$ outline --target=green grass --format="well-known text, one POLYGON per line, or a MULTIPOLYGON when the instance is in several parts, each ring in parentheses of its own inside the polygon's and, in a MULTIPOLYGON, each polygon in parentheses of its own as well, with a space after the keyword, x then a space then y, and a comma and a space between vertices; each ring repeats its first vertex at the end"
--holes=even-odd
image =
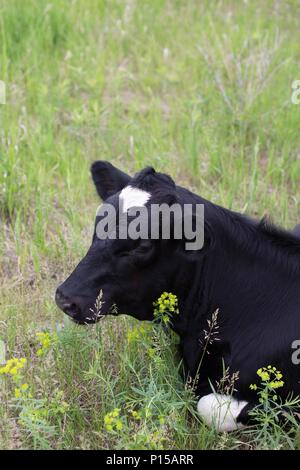
POLYGON ((0 78, 7 86, 6 105, 0 105, 0 337, 7 346, 6 358, 27 356, 28 362, 24 374, 33 393, 29 413, 45 399, 54 404, 44 422, 21 424, 13 398, 13 384, 2 379, 0 413, 0 448, 178 448, 193 449, 197 448, 300 447, 299 434, 287 440, 283 431, 257 442, 254 435, 239 433, 219 435, 208 429, 196 418, 193 397, 184 387, 178 375, 178 364, 172 352, 174 347, 162 334, 159 340, 163 348, 161 356, 151 357, 152 336, 146 331, 129 340, 138 325, 128 318, 106 319, 97 327, 81 328, 68 324, 61 330, 64 319, 52 300, 55 288, 73 268, 89 246, 98 199, 89 177, 89 164, 96 159, 106 159, 132 173, 149 164, 172 175, 177 182, 224 206, 260 217, 267 213, 278 223, 288 228, 299 222, 300 192, 299 124, 300 106, 291 104, 292 82, 299 78, 299 39, 298 35, 299 1, 254 0, 250 2, 179 0, 78 0, 0 1, 0 78), (37 358, 35 332, 45 329, 59 332, 57 341, 45 358, 37 358), (122 432, 107 432, 103 417, 115 408, 121 408, 122 432), (68 411, 60 412, 56 403, 56 389, 62 392, 61 400, 69 404, 68 411), (141 413, 140 421, 129 417, 132 409, 141 413))

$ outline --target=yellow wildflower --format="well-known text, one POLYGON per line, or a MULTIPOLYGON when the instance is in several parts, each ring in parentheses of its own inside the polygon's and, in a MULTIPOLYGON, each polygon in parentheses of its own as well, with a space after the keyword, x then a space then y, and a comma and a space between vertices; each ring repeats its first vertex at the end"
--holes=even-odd
POLYGON ((131 410, 132 417, 136 420, 140 420, 141 418, 140 414, 136 411, 134 409, 132 412, 131 410))
POLYGON ((108 432, 112 432, 116 430, 118 431, 122 429, 123 425, 122 421, 119 417, 121 409, 119 408, 115 408, 115 409, 108 413, 104 416, 104 421, 105 427, 108 432))
MULTIPOLYGON (((262 367, 257 370, 257 375, 260 377, 262 386, 259 387, 255 384, 251 384, 250 387, 251 390, 259 390, 258 393, 260 397, 260 402, 262 403, 268 399, 268 391, 275 390, 284 386, 284 381, 282 380, 283 376, 281 372, 273 366, 269 365, 266 367, 262 367)), ((277 395, 275 393, 272 398, 277 401, 277 395)))
POLYGON ((155 357, 156 353, 156 349, 154 348, 149 348, 147 351, 148 354, 150 358, 151 358, 155 357))
POLYGON ((0 374, 8 374, 13 376, 17 375, 20 370, 25 367, 26 362, 27 362, 25 358, 13 358, 8 360, 4 366, 0 368, 0 374))
POLYGON ((178 300, 176 295, 169 293, 165 292, 153 303, 154 309, 154 317, 162 319, 162 321, 166 324, 170 323, 169 322, 170 318, 174 313, 177 314, 179 313, 178 306, 178 300))
POLYGON ((55 337, 50 335, 50 333, 48 332, 38 332, 37 331, 36 336, 40 344, 40 348, 38 349, 36 353, 38 357, 41 357, 45 355, 48 351, 52 345, 55 339, 55 337))

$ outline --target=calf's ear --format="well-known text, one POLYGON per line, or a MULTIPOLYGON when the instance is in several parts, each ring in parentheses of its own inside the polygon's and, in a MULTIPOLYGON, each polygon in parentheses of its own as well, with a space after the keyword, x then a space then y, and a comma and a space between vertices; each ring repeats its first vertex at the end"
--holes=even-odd
POLYGON ((115 167, 111 163, 104 161, 97 161, 92 164, 91 169, 92 178, 94 182, 97 191, 102 200, 105 200, 109 197, 123 189, 127 185, 130 183, 131 177, 125 173, 115 167))

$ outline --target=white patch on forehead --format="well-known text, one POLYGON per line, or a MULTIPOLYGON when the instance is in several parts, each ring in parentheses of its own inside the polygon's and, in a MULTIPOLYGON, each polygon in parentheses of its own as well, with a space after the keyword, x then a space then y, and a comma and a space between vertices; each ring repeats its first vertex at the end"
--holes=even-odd
POLYGON ((145 205, 149 199, 150 199, 151 195, 149 192, 136 188, 133 187, 129 185, 124 188, 121 192, 119 197, 121 206, 123 212, 127 212, 131 207, 140 207, 145 206, 145 205))
POLYGON ((197 407, 198 412, 206 424, 214 428, 220 432, 229 432, 244 427, 242 423, 236 421, 242 409, 248 404, 246 401, 239 401, 231 396, 211 393, 211 394, 202 397, 199 401, 197 407))

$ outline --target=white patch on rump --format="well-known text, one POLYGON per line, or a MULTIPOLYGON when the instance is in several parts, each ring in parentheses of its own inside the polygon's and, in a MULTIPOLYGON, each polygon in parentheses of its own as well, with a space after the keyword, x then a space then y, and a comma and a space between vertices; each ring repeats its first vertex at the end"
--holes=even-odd
POLYGON ((236 420, 242 410, 248 403, 245 401, 239 401, 231 396, 212 393, 201 398, 198 403, 197 409, 201 417, 205 423, 220 432, 229 432, 246 426, 236 420))
POLYGON ((129 185, 124 188, 121 192, 119 197, 120 199, 121 207, 123 212, 127 212, 131 207, 141 207, 145 205, 149 199, 150 199, 151 195, 149 192, 136 188, 133 187, 129 185))

